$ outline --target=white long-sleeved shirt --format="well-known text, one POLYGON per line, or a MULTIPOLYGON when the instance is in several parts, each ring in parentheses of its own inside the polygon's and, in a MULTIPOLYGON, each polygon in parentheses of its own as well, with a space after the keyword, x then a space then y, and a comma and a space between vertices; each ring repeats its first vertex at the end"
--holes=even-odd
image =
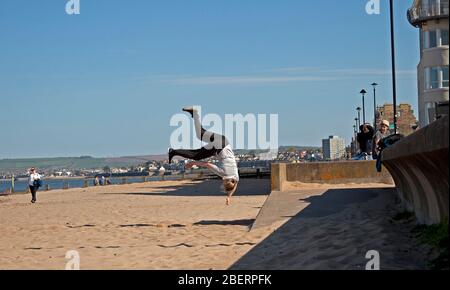
POLYGON ((237 164, 234 153, 230 145, 228 145, 222 149, 222 150, 217 156, 221 164, 218 166, 211 164, 210 169, 212 171, 216 174, 224 179, 234 179, 239 182, 239 174, 237 164))
POLYGON ((34 181, 37 180, 41 179, 41 175, 37 173, 33 173, 35 174, 31 174, 29 178, 29 186, 34 186, 34 181))

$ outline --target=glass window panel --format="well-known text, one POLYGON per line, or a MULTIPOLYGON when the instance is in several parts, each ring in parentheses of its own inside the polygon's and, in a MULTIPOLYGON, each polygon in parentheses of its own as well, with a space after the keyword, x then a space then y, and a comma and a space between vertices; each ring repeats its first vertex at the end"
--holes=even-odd
POLYGON ((423 47, 424 49, 428 49, 430 47, 429 44, 429 33, 428 31, 424 31, 423 34, 423 47))
POLYGON ((430 78, 430 68, 425 68, 424 74, 425 80, 425 89, 431 89, 430 78))
POLYGON ((430 80, 431 87, 429 88, 434 89, 440 88, 439 87, 439 68, 435 67, 433 68, 431 68, 431 82, 430 80))
POLYGON ((449 30, 441 30, 441 45, 449 45, 449 30))
POLYGON ((437 32, 436 30, 434 31, 430 31, 429 34, 429 48, 437 47, 437 32))
POLYGON ((442 69, 442 87, 448 88, 449 86, 449 67, 447 66, 442 69))

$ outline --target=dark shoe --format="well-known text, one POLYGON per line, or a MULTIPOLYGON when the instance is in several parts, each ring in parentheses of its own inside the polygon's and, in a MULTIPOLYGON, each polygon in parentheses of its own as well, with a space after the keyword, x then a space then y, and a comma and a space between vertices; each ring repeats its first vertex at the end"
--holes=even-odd
POLYGON ((186 107, 182 109, 183 111, 191 114, 191 117, 193 117, 194 109, 194 107, 192 106, 188 107, 186 107))
POLYGON ((31 203, 35 203, 37 201, 33 199, 32 198, 31 203))

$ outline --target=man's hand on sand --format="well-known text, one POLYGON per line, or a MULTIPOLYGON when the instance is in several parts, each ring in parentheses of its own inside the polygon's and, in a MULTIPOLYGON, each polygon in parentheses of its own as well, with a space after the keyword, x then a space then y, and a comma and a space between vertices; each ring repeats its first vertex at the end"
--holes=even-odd
POLYGON ((226 204, 228 207, 231 203, 231 199, 232 198, 228 197, 226 199, 226 204))

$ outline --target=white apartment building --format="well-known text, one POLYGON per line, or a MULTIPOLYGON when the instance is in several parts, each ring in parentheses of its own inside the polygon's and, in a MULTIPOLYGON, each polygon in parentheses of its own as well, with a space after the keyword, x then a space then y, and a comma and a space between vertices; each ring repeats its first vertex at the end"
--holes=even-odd
POLYGON ((323 158, 329 160, 337 160, 342 158, 345 157, 346 151, 345 144, 345 140, 336 136, 329 136, 329 138, 327 139, 323 139, 322 142, 323 158))
POLYGON ((408 11, 408 21, 415 27, 420 28, 420 62, 417 70, 418 84, 419 123, 422 128, 435 120, 435 107, 437 103, 449 100, 449 4, 449 0, 415 0, 412 7, 408 11))

